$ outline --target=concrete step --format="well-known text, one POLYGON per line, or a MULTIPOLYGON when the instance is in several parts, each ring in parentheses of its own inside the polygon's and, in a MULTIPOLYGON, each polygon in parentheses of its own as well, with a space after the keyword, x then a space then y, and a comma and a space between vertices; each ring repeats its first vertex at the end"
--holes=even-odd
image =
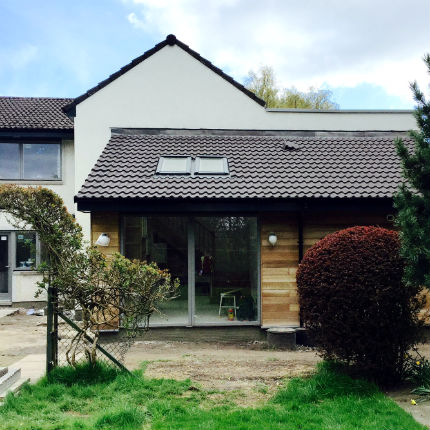
POLYGON ((11 368, 9 367, 5 373, 0 378, 0 395, 5 392, 21 378, 21 369, 19 368, 11 368))
POLYGON ((6 390, 4 391, 0 391, 0 402, 4 402, 3 401, 7 394, 11 392, 14 393, 18 392, 25 383, 30 382, 30 378, 21 377, 12 385, 6 390))

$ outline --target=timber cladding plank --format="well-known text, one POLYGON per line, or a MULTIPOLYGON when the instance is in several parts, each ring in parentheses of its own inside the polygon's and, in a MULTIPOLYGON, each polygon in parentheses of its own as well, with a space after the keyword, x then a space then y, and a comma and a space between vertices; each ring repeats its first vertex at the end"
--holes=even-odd
POLYGON ((114 212, 93 212, 91 215, 91 240, 93 245, 101 233, 105 233, 108 234, 111 240, 109 246, 105 247, 97 247, 103 254, 107 256, 112 256, 116 252, 120 252, 120 229, 119 214, 114 212))
POLYGON ((261 313, 263 326, 299 326, 299 320, 296 281, 296 273, 299 255, 298 248, 298 239, 297 218, 293 213, 280 216, 264 216, 261 220, 260 226, 261 248, 261 292, 262 306, 261 313), (274 247, 268 243, 268 236, 272 231, 277 235, 277 243, 274 247))

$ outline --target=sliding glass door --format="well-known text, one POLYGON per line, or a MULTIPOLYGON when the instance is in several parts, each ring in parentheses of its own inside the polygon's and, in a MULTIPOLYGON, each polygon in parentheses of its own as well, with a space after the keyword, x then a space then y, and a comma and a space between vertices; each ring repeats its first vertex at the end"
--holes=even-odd
POLYGON ((150 325, 224 325, 256 323, 259 319, 259 277, 257 221, 255 217, 202 217, 127 216, 123 217, 122 240, 124 255, 129 258, 156 262, 160 268, 168 269, 174 278, 178 278, 180 282, 178 297, 165 303, 160 310, 161 314, 154 314, 150 320, 150 325))

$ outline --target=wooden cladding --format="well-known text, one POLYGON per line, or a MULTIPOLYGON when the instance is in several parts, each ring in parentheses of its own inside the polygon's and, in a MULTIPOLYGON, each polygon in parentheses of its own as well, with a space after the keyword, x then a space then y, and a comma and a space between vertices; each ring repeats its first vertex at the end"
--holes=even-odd
POLYGON ((299 326, 299 310, 297 298, 296 277, 299 256, 298 241, 298 229, 297 216, 292 213, 287 215, 263 216, 261 220, 261 313, 263 326, 299 326), (277 243, 273 247, 268 241, 268 236, 272 231, 277 235, 277 243))
POLYGON ((101 233, 107 233, 110 239, 109 246, 105 247, 99 246, 98 248, 102 253, 108 257, 112 256, 116 252, 120 252, 120 227, 119 214, 112 212, 93 212, 91 215, 91 243, 94 245, 101 233))
MULTIPOLYGON (((263 327, 278 326, 300 326, 296 279, 299 257, 299 221, 298 214, 281 215, 266 215, 261 218, 261 283, 262 323, 263 327), (277 244, 273 248, 268 241, 268 236, 273 231, 278 237, 277 244)), ((386 214, 335 213, 327 212, 318 213, 302 214, 303 242, 303 249, 304 253, 313 245, 328 234, 332 233, 341 229, 358 225, 375 225, 387 228, 393 228, 393 224, 386 220, 386 214)))

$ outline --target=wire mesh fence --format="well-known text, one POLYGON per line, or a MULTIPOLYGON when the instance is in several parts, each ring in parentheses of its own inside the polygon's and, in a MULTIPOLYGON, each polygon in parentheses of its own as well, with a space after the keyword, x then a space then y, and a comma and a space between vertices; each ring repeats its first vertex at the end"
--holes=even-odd
POLYGON ((56 349, 57 353, 56 362, 56 366, 65 366, 73 363, 81 363, 88 361, 89 355, 93 349, 98 361, 111 366, 116 366, 126 371, 125 362, 125 357, 127 352, 133 344, 133 338, 129 338, 119 331, 105 332, 100 333, 95 350, 92 348, 94 341, 94 333, 90 332, 83 332, 82 327, 82 322, 70 319, 70 315, 66 316, 60 312, 58 314, 58 323, 56 333, 56 349))

